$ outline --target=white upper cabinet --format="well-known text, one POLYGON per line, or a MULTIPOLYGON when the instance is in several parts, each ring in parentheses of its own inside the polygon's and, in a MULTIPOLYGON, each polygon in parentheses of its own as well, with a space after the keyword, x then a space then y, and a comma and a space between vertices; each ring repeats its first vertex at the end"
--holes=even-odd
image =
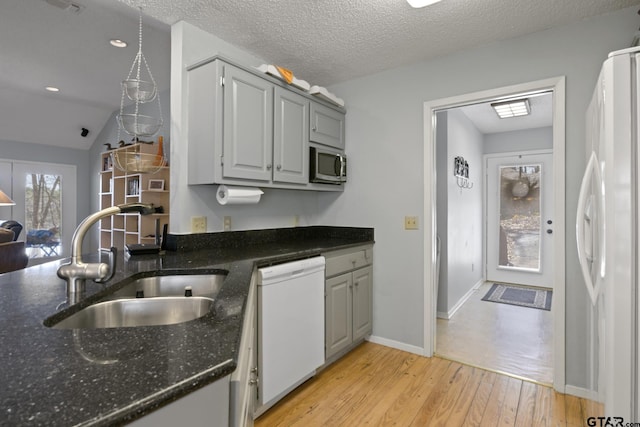
POLYGON ((344 149, 344 110, 338 107, 332 108, 296 89, 292 89, 283 83, 250 69, 232 64, 218 57, 188 67, 187 153, 189 161, 188 184, 224 184, 324 191, 343 191, 343 185, 329 185, 309 182, 309 141, 344 149))
POLYGON ((311 116, 310 141, 326 145, 344 150, 345 146, 345 114, 320 104, 313 103, 311 106, 311 116))
POLYGON ((274 162, 273 181, 305 184, 309 183, 309 146, 308 142, 309 122, 309 100, 297 94, 275 86, 274 131, 273 162, 274 162))
POLYGON ((273 118, 273 85, 265 80, 237 68, 228 65, 224 67, 223 105, 223 178, 239 178, 260 181, 270 181, 272 176, 273 118))

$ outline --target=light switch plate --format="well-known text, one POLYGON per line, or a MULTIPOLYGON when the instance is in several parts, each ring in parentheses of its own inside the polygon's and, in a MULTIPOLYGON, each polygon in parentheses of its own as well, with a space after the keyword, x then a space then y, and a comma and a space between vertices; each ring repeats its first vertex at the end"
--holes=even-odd
POLYGON ((231 229, 231 217, 229 216, 224 216, 223 225, 224 232, 225 231, 230 231, 231 229))
POLYGON ((207 217, 205 216, 199 216, 197 217, 192 217, 191 220, 191 232, 194 233, 205 233, 207 229, 207 217))

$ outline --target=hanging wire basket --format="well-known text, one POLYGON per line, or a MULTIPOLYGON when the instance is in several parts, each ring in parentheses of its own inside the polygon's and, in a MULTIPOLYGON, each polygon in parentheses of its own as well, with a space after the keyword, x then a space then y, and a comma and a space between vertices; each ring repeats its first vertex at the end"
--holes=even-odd
POLYGON ((130 100, 142 103, 153 101, 157 94, 157 88, 154 82, 152 82, 136 79, 127 79, 122 82, 123 89, 130 100))
POLYGON ((162 125, 162 121, 157 119, 158 118, 143 115, 131 114, 119 114, 117 118, 119 125, 124 131, 130 135, 147 137, 155 135, 162 125))
POLYGON ((166 157, 157 154, 147 153, 142 153, 135 151, 119 150, 115 150, 112 154, 113 163, 116 168, 128 174, 153 174, 159 172, 163 167, 167 165, 166 157))
POLYGON ((120 141, 120 130, 124 130, 126 133, 135 137, 149 137, 155 135, 163 124, 161 103, 158 94, 157 86, 145 57, 142 51, 142 11, 140 8, 139 21, 139 48, 130 69, 128 76, 122 83, 122 89, 120 111, 116 118, 118 125, 118 141, 120 141), (157 99, 159 117, 140 114, 140 104, 151 102, 157 99), (133 113, 124 113, 125 101, 125 96, 129 99, 135 102, 133 113), (146 70, 146 76, 143 75, 146 70))

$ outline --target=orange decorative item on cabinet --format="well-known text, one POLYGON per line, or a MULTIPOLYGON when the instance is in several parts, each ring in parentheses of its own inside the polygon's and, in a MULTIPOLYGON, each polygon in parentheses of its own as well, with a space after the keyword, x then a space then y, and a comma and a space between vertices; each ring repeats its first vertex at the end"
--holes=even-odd
POLYGON ((158 148, 154 165, 159 166, 163 166, 165 165, 165 161, 163 147, 163 136, 159 136, 158 139, 158 148))

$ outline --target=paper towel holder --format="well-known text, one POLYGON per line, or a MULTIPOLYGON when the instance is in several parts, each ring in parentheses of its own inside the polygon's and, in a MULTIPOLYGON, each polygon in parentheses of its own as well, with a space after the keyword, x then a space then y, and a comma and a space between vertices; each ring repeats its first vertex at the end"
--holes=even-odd
POLYGON ((257 204, 261 199, 261 195, 265 193, 260 188, 252 187, 244 187, 240 186, 234 187, 223 185, 219 185, 216 191, 216 199, 221 205, 246 204, 257 204))

